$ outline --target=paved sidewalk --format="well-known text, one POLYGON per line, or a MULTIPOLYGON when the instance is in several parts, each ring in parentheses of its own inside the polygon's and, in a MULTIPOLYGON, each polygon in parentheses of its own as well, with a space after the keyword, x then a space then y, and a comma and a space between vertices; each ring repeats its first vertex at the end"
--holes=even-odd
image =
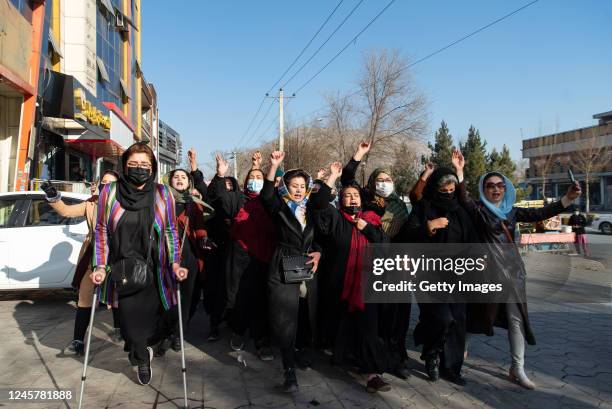
MULTIPOLYGON (((188 331, 186 352, 190 406, 194 408, 237 408, 241 407, 272 408, 511 408, 585 408, 612 408, 612 308, 610 304, 565 304, 543 300, 531 300, 530 315, 538 343, 527 347, 527 372, 538 386, 537 391, 526 391, 506 380, 509 358, 506 332, 499 329, 494 337, 470 336, 469 355, 463 370, 469 385, 461 388, 442 380, 434 384, 427 381, 412 340, 408 346, 414 375, 406 382, 387 375, 393 386, 392 392, 368 395, 363 386, 365 377, 329 365, 327 355, 319 354, 312 370, 298 372, 300 393, 285 395, 277 388, 282 379, 280 359, 269 362, 258 361, 251 343, 243 356, 247 363, 246 368, 237 361, 238 354, 228 349, 228 328, 223 328, 223 339, 215 343, 204 343, 207 318, 199 312, 188 331)), ((19 299, 13 294, 2 294, 0 300, 0 319, 3 324, 2 346, 0 350, 0 388, 69 388, 78 394, 83 360, 58 356, 58 351, 71 339, 74 311, 72 295, 65 292, 19 293, 29 299, 19 299)), ((180 367, 180 354, 170 351, 162 358, 153 360, 153 384, 144 387, 135 383, 135 373, 120 345, 112 343, 108 335, 112 328, 112 317, 109 311, 99 310, 93 334, 92 358, 88 375, 85 408, 179 408, 182 404, 182 385, 180 367)), ((609 292, 610 270, 581 269, 578 279, 587 281, 594 291, 609 292)), ((0 402, 0 408, 77 408, 76 400, 49 404, 0 402)), ((412 329, 416 323, 417 308, 413 308, 412 329)), ((551 273, 543 267, 541 274, 551 273)), ((538 280, 537 273, 529 279, 538 280)))

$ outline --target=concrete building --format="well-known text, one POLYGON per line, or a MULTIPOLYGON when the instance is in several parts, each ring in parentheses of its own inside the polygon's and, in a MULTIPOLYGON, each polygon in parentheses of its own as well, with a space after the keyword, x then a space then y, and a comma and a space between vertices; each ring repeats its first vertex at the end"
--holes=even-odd
POLYGON ((117 167, 119 155, 131 144, 142 139, 143 104, 150 105, 150 101, 144 101, 143 76, 141 65, 141 0, 44 0, 44 18, 42 39, 39 90, 41 98, 36 127, 38 131, 35 150, 32 155, 32 178, 74 181, 93 181, 102 170, 117 167))
MULTIPOLYGON (((532 187, 531 199, 539 199, 544 196, 557 198, 563 195, 569 186, 570 181, 567 170, 571 168, 577 180, 582 182, 583 190, 587 191, 584 186, 588 173, 589 185, 589 204, 590 210, 612 210, 612 161, 609 153, 612 149, 612 111, 593 115, 594 119, 598 120, 598 125, 523 140, 522 154, 524 158, 529 160, 529 167, 526 171, 526 184, 532 187)), ((586 202, 584 195, 581 199, 581 205, 584 209, 586 202)))
POLYGON ((177 132, 164 122, 159 119, 159 152, 158 156, 159 166, 159 175, 161 176, 180 165, 182 161, 182 144, 179 133, 177 132))
POLYGON ((35 145, 36 131, 34 127, 35 112, 38 95, 38 81, 41 52, 40 48, 43 36, 44 2, 32 0, 9 0, 0 2, 0 168, 0 192, 7 191, 23 190, 27 188, 35 145))

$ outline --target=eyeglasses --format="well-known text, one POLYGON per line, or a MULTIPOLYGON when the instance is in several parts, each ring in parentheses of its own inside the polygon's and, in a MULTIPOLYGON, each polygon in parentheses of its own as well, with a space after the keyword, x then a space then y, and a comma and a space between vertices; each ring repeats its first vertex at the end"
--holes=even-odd
POLYGON ((492 189, 497 188, 500 190, 505 190, 506 186, 507 185, 503 182, 498 182, 500 183, 488 183, 484 186, 488 189, 492 189))
POLYGON ((141 162, 129 161, 131 162, 127 162, 127 167, 138 167, 149 170, 153 167, 152 166, 150 163, 146 162, 141 162))

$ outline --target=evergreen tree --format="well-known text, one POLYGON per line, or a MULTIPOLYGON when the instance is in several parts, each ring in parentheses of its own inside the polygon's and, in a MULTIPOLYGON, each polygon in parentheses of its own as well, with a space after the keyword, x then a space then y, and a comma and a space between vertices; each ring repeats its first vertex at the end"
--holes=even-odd
POLYGON ((417 167, 418 159, 414 153, 409 148, 406 144, 402 144, 395 153, 395 160, 391 168, 393 176, 395 189, 396 193, 401 196, 407 196, 410 190, 418 178, 419 169, 417 167))
POLYGON ((443 166, 450 167, 451 165, 451 159, 453 148, 453 140, 446 123, 442 120, 440 127, 436 132, 434 140, 434 145, 428 143, 429 148, 432 152, 429 160, 437 167, 443 166))
POLYGON ((481 176, 486 173, 488 163, 486 149, 486 142, 482 142, 479 131, 474 126, 470 126, 467 139, 464 144, 459 145, 465 159, 464 176, 467 189, 474 198, 479 197, 478 183, 481 176))
POLYGON ((516 183, 515 177, 516 165, 512 159, 508 148, 504 143, 501 153, 498 153, 495 148, 491 152, 488 159, 488 165, 487 167, 489 172, 494 171, 501 173, 508 177, 513 183, 516 183))

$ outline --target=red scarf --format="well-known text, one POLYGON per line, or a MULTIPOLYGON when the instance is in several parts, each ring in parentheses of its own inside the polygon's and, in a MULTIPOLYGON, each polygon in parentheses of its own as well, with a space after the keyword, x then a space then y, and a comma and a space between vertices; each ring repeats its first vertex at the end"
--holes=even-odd
POLYGON ((276 243, 276 233, 273 222, 256 193, 254 197, 249 199, 234 218, 230 230, 231 237, 235 241, 245 250, 260 261, 265 263, 269 262, 272 257, 276 243))
MULTIPOLYGON (((344 283, 342 295, 342 300, 348 301, 348 308, 349 312, 357 310, 363 310, 364 306, 361 275, 362 275, 362 260, 368 240, 355 226, 353 226, 349 254, 345 270, 344 283)), ((374 211, 364 211, 357 214, 355 218, 360 218, 375 226, 381 226, 381 218, 374 211)), ((340 209, 341 215, 351 223, 354 223, 353 216, 340 209)))

